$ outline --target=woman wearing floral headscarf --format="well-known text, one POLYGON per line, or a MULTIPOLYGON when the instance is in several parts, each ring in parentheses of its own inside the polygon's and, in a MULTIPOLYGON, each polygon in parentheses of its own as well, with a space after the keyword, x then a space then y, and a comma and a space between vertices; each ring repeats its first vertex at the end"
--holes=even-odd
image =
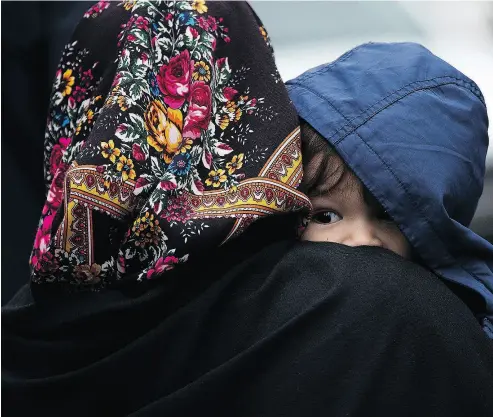
POLYGON ((31 260, 34 283, 68 284, 96 289, 123 281, 154 279, 205 250, 227 242, 258 217, 301 209, 309 205, 307 198, 296 190, 301 178, 301 158, 297 119, 279 79, 265 32, 258 22, 230 22, 231 6, 193 2, 126 2, 119 4, 101 2, 90 9, 65 50, 56 76, 46 132, 46 179, 49 190, 31 260), (100 42, 86 35, 92 27, 99 31, 98 36, 117 35, 114 43, 100 42))
POLYGON ((483 416, 492 403, 487 391, 493 384, 483 365, 491 358, 482 333, 473 326, 455 324, 474 320, 464 305, 427 273, 375 248, 347 248, 332 244, 297 243, 293 236, 295 221, 287 214, 310 208, 308 198, 298 190, 303 173, 298 119, 275 65, 266 30, 247 3, 192 1, 101 1, 89 9, 66 47, 55 78, 46 131, 45 173, 47 196, 30 261, 32 270, 31 285, 24 287, 2 311, 3 370, 2 375, 3 411, 6 415, 88 416, 291 415, 466 415, 483 416), (453 365, 443 352, 460 352, 453 365), (420 295, 405 282, 420 281, 420 295), (443 313, 432 314, 438 296, 443 313))

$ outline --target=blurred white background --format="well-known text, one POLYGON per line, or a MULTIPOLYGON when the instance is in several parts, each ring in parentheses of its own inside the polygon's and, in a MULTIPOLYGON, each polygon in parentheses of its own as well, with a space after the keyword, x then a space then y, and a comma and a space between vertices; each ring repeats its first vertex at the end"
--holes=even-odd
MULTIPOLYGON (((251 1, 252 5, 265 25, 272 41, 279 70, 284 80, 292 78, 312 67, 332 61, 354 46, 370 41, 411 41, 420 43, 467 75, 477 83, 485 96, 490 120, 490 138, 493 138, 493 2, 457 1, 453 2, 437 1, 412 2, 392 1, 251 1)), ((490 145, 487 161, 488 171, 484 191, 472 227, 479 233, 493 241, 493 146, 490 145)))

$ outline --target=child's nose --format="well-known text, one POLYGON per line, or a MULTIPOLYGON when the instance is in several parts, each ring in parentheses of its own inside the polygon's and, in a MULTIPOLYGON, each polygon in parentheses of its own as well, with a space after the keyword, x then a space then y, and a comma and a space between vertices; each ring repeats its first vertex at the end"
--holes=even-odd
POLYGON ((376 246, 383 247, 383 243, 377 235, 375 227, 369 222, 357 222, 351 227, 342 243, 346 245, 355 247, 358 246, 376 246))

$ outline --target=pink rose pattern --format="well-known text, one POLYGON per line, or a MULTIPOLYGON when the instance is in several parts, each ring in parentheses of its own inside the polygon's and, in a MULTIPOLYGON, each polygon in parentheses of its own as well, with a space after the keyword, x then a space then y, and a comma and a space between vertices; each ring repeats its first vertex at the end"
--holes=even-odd
POLYGON ((90 8, 84 15, 84 18, 94 18, 98 16, 105 10, 109 7, 111 1, 107 0, 101 0, 90 8))
POLYGON ((146 275, 148 279, 149 279, 155 276, 155 275, 159 275, 166 271, 172 270, 173 269, 175 265, 179 263, 179 259, 173 256, 168 256, 164 258, 159 258, 153 268, 149 269, 146 275))
MULTIPOLYGON (((250 124, 257 118, 264 122, 273 118, 273 110, 263 112, 264 98, 254 96, 244 80, 250 68, 239 67, 236 81, 226 53, 236 53, 223 18, 209 15, 213 3, 183 1, 174 3, 125 0, 121 2, 101 1, 89 9, 83 22, 88 31, 98 30, 98 18, 102 15, 121 19, 120 30, 114 43, 117 47, 116 73, 114 67, 114 56, 109 56, 107 62, 93 62, 91 48, 74 40, 66 46, 55 80, 46 132, 45 176, 47 187, 47 198, 36 235, 31 260, 33 283, 64 282, 92 288, 101 288, 115 281, 130 277, 142 281, 156 278, 188 260, 186 241, 196 239, 210 226, 208 221, 192 220, 194 209, 185 195, 201 195, 207 191, 233 191, 246 176, 243 170, 251 163, 244 155, 245 138, 253 133, 250 124), (119 223, 125 229, 97 237, 108 247, 116 247, 114 254, 108 258, 83 263, 86 255, 75 240, 66 245, 59 244, 67 228, 72 232, 88 227, 85 215, 86 207, 76 203, 67 214, 67 174, 77 166, 96 168, 90 184, 101 193, 105 190, 112 195, 117 195, 123 184, 132 184, 137 209, 131 215, 131 224, 119 223)), ((262 158, 268 158, 267 148, 272 151, 280 144, 274 141, 264 143, 262 156, 251 155, 256 176, 262 158)), ((259 31, 259 47, 266 46, 259 31)), ((98 217, 109 214, 97 212, 98 217)), ((88 235, 98 234, 96 229, 88 235)), ((273 59, 269 65, 275 68, 273 59)))
POLYGON ((207 129, 211 118, 212 98, 212 94, 209 85, 202 81, 196 81, 191 86, 189 101, 188 113, 185 120, 183 133, 184 137, 189 137, 195 139, 201 136, 202 131, 207 129))
POLYGON ((170 59, 169 64, 162 65, 157 76, 159 88, 163 95, 163 101, 169 106, 174 109, 181 107, 189 93, 192 70, 192 63, 190 59, 190 55, 188 50, 184 50, 178 55, 170 59))

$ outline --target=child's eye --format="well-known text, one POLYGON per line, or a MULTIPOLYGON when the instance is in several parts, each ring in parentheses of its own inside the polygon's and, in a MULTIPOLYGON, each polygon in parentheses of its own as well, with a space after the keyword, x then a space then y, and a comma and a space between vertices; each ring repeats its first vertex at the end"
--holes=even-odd
POLYGON ((337 213, 333 211, 328 210, 328 211, 319 212, 312 215, 311 220, 317 223, 324 224, 329 224, 337 222, 341 220, 342 220, 342 216, 341 216, 337 213))

